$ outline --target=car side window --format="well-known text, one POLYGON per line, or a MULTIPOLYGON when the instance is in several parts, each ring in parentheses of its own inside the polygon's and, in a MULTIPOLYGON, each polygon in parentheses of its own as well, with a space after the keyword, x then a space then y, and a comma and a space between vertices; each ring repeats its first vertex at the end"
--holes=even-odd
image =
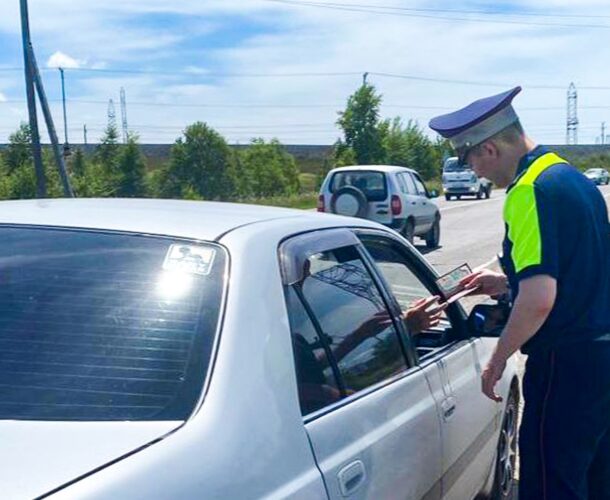
MULTIPOLYGON (((338 390, 340 397, 347 397, 395 375, 407 369, 406 361, 396 329, 391 319, 390 314, 377 286, 356 248, 352 246, 314 254, 305 261, 307 271, 303 280, 291 286, 310 316, 311 324, 316 327, 317 333, 309 336, 314 345, 321 345, 329 361, 318 361, 325 356, 318 357, 317 380, 322 381, 321 372, 327 383, 333 370, 338 384, 333 388, 338 390), (327 366, 330 361, 330 371, 327 366)), ((297 333, 294 329, 294 308, 290 308, 293 345, 297 342, 297 333)), ((299 374, 299 394, 303 393, 302 387, 308 382, 299 374)), ((302 399, 301 404, 304 411, 311 408, 302 399)))
POLYGON ((319 335, 294 287, 289 287, 286 291, 286 298, 289 316, 298 386, 299 396, 302 414, 306 415, 335 402, 340 399, 341 395, 324 343, 319 335))
MULTIPOLYGON (((394 297, 402 312, 407 313, 419 300, 431 297, 436 291, 428 287, 418 276, 409 264, 407 255, 399 248, 397 243, 390 239, 382 236, 374 236, 362 235, 360 239, 371 257, 388 284, 394 297)), ((420 358, 431 353, 450 342, 451 322, 444 311, 441 316, 441 323, 437 326, 421 332, 411 332, 420 358)), ((407 320, 407 327, 409 330, 409 321, 407 320)))
POLYGON ((415 183, 411 175, 411 174, 406 173, 408 174, 401 174, 403 177, 405 181, 407 188, 408 194, 412 194, 413 195, 417 194, 417 190, 415 184, 415 183))
POLYGON ((423 183, 419 177, 415 175, 413 175, 413 177, 418 195, 425 196, 427 196, 427 192, 425 187, 423 183))
POLYGON ((394 176, 396 177, 395 178, 399 187, 400 191, 405 194, 408 194, 407 185, 406 187, 405 181, 402 174, 398 174, 394 176))

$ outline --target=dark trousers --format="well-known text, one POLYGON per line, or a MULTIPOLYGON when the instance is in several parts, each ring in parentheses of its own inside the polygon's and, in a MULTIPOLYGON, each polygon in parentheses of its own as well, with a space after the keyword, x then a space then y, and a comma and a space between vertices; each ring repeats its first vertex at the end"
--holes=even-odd
POLYGON ((519 500, 610 500, 610 339, 584 342, 530 355, 527 361, 523 385, 525 404, 519 438, 520 464, 519 500))

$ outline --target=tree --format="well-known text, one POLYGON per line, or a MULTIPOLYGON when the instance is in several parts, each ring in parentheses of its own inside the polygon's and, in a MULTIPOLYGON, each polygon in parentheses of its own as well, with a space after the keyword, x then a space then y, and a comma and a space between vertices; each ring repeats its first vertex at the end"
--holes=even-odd
POLYGON ((352 95, 348 99, 346 109, 339 113, 338 124, 344 132, 344 139, 337 144, 342 156, 348 148, 352 150, 357 164, 370 164, 383 163, 385 158, 379 124, 379 111, 382 99, 377 93, 374 86, 365 83, 352 95))
POLYGON ((121 149, 118 158, 118 172, 116 178, 116 186, 115 195, 119 197, 137 197, 146 195, 146 186, 145 182, 146 174, 146 167, 145 160, 140 151, 136 136, 131 134, 125 147, 121 149))
POLYGON ((71 158, 70 168, 72 175, 76 178, 80 178, 85 176, 87 168, 87 161, 84 152, 79 148, 77 148, 71 158))
POLYGON ((581 171, 585 171, 591 168, 601 168, 606 169, 610 168, 610 154, 606 153, 600 153, 598 154, 592 155, 575 159, 572 163, 575 167, 581 171))
POLYGON ((280 142, 276 138, 267 144, 263 139, 254 139, 249 147, 239 153, 239 163, 241 167, 237 174, 241 184, 240 191, 259 197, 297 194, 300 187, 296 162, 293 156, 286 152, 280 142))
POLYGON ((214 200, 224 200, 228 198, 234 193, 235 179, 235 171, 233 154, 223 137, 206 124, 198 122, 186 128, 183 138, 179 138, 172 148, 170 161, 168 165, 157 177, 158 192, 161 196, 182 198, 186 194, 192 197, 199 196, 203 199, 214 200))
POLYGON ((103 166, 109 175, 112 175, 116 173, 118 165, 118 159, 120 147, 118 140, 119 138, 118 130, 113 125, 108 125, 95 152, 94 159, 103 166))
POLYGON ((441 165, 440 153, 437 148, 414 121, 409 120, 404 127, 399 117, 392 120, 386 120, 380 128, 382 132, 384 149, 386 153, 386 157, 389 164, 409 167, 419 172, 426 181, 440 175, 441 165))
POLYGON ((9 139, 9 143, 3 154, 4 163, 9 174, 13 173, 15 170, 31 164, 33 169, 33 161, 31 149, 31 134, 29 126, 22 123, 17 131, 10 135, 9 139))

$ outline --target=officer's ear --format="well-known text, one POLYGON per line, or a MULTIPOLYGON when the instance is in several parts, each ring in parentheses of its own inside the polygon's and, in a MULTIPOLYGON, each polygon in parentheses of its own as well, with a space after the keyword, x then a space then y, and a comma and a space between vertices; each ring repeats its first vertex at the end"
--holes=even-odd
POLYGON ((497 144, 492 140, 488 140, 479 145, 480 154, 489 158, 496 159, 500 156, 500 150, 497 144))

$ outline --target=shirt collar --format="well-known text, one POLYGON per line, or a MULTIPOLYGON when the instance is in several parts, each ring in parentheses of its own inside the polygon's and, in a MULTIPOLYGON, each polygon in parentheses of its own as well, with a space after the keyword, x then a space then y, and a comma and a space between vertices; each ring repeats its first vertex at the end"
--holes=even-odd
POLYGON ((510 191, 520 178, 536 160, 550 151, 544 146, 538 144, 533 150, 521 157, 518 166, 514 179, 508 187, 506 192, 510 191))

